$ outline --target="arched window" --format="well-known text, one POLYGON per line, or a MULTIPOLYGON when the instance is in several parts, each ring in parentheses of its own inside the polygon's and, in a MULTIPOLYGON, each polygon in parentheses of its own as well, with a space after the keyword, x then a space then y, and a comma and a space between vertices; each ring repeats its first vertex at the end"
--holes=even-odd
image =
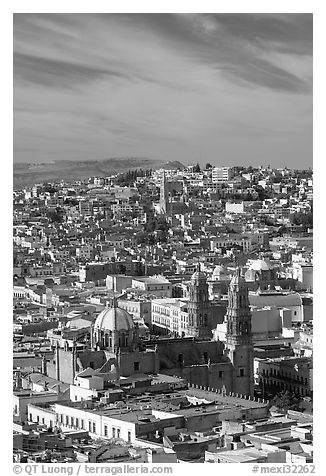
POLYGON ((104 337, 105 347, 108 347, 109 345, 109 338, 107 332, 104 337))

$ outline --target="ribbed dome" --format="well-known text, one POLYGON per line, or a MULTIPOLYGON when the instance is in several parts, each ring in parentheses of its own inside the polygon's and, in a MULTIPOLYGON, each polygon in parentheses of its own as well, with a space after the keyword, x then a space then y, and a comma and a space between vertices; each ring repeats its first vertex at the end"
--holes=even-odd
POLYGON ((200 263, 198 263, 197 266, 197 268, 194 274, 192 275, 191 280, 194 281, 198 282, 199 281, 206 281, 207 279, 206 274, 200 270, 200 263))
POLYGON ((273 267, 269 260, 266 260, 258 259, 254 261, 253 261, 249 268, 250 269, 256 271, 266 271, 272 269, 273 267))
POLYGON ((205 273, 201 271, 197 271, 192 275, 191 280, 194 281, 206 281, 207 278, 206 277, 205 273))
POLYGON ((96 320, 94 325, 94 329, 99 329, 105 331, 123 331, 121 330, 129 331, 135 327, 132 318, 128 312, 118 307, 112 308, 107 308, 102 311, 98 316, 96 320))

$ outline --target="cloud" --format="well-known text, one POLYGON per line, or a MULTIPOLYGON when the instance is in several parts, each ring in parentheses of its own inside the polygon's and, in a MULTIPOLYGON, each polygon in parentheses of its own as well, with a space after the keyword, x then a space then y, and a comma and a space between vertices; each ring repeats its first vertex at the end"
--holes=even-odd
POLYGON ((131 79, 128 75, 106 68, 98 68, 85 64, 80 64, 62 60, 42 58, 31 55, 17 53, 14 56, 14 76, 19 79, 35 84, 54 87, 67 87, 80 83, 78 82, 92 81, 102 77, 111 77, 127 79, 131 79))
POLYGON ((146 14, 14 14, 14 105, 15 159, 28 161, 37 157, 82 158, 124 155, 128 153, 197 161, 199 154, 214 162, 211 153, 217 159, 237 162, 265 156, 267 160, 296 161, 298 153, 302 161, 309 162, 311 158, 311 106, 312 62, 311 15, 298 15, 146 14))

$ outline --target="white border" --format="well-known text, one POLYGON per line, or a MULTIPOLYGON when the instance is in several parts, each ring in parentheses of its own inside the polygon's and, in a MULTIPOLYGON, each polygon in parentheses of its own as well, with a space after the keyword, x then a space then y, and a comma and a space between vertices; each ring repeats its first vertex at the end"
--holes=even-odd
MULTIPOLYGON (((1 188, 2 222, 1 244, 3 253, 1 278, 2 330, 1 354, 2 370, 1 392, 2 398, 2 429, 1 440, 2 467, 11 473, 12 451, 11 435, 12 421, 11 405, 12 381, 11 361, 12 349, 12 317, 12 200, 12 49, 12 15, 15 11, 28 13, 39 12, 105 13, 103 12, 122 13, 204 12, 211 13, 314 13, 314 118, 315 226, 315 270, 314 274, 315 288, 314 324, 315 344, 315 369, 314 373, 315 389, 314 407, 315 411, 315 434, 314 438, 316 474, 321 474, 323 458, 322 454, 323 434, 322 419, 324 406, 325 376, 323 348, 324 342, 326 316, 322 299, 325 285, 324 274, 325 253, 322 246, 324 239, 324 197, 322 193, 324 185, 325 169, 324 139, 325 132, 323 91, 326 85, 324 70, 325 54, 325 39, 323 34, 326 27, 323 2, 311 1, 233 1, 223 2, 202 0, 198 1, 124 1, 116 2, 100 0, 78 1, 58 0, 54 2, 49 0, 11 1, 5 0, 0 8, 1 47, 2 71, 1 76, 2 108, 2 136, 6 146, 1 148, 2 156, 3 183, 1 188)), ((234 465, 225 465, 220 470, 227 475, 240 470, 234 465)), ((217 467, 207 464, 201 470, 212 474, 216 472, 217 467)), ((199 469, 195 466, 187 466, 187 471, 193 473, 199 469)), ((246 465, 241 471, 251 473, 251 465, 246 465)), ((175 474, 183 470, 185 466, 176 465, 175 474)))

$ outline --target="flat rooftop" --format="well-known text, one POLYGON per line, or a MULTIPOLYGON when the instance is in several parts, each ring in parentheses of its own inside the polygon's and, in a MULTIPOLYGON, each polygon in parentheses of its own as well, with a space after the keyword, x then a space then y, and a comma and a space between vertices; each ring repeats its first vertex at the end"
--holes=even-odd
POLYGON ((210 453, 216 458, 220 458, 224 460, 228 460, 228 462, 233 463, 237 463, 254 462, 259 458, 265 456, 265 454, 253 447, 249 447, 247 448, 243 448, 235 450, 223 451, 222 452, 210 453))
POLYGON ((138 277, 134 276, 132 277, 133 281, 137 281, 142 282, 146 284, 171 284, 170 281, 163 277, 138 277))
POLYGON ((291 366, 291 367, 297 364, 307 364, 312 366, 313 364, 312 358, 308 357, 294 357, 289 356, 285 357, 269 358, 264 359, 258 358, 256 359, 262 362, 276 363, 280 363, 284 366, 291 366))
POLYGON ((181 416, 193 416, 201 414, 207 414, 222 413, 228 410, 237 410, 253 408, 263 408, 267 405, 265 403, 232 396, 224 396, 218 393, 193 388, 156 395, 148 393, 133 397, 129 396, 125 402, 118 402, 114 404, 106 404, 88 401, 87 402, 56 402, 56 405, 62 405, 67 407, 78 408, 88 412, 104 415, 113 418, 140 423, 181 416), (161 417, 159 413, 153 416, 153 411, 162 412, 161 417))
POLYGON ((200 399, 203 399, 209 402, 216 402, 221 405, 226 405, 239 407, 244 408, 258 408, 266 406, 267 403, 261 402, 251 399, 251 400, 235 396, 229 395, 224 395, 220 393, 202 389, 190 388, 186 390, 180 390, 178 393, 184 392, 186 395, 200 399))

